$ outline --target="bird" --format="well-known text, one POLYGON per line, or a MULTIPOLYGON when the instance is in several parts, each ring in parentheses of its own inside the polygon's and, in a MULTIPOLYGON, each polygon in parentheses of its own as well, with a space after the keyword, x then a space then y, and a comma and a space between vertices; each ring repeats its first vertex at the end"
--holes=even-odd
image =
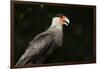
POLYGON ((35 37, 34 38, 29 44, 28 48, 26 49, 24 53, 20 58, 17 63, 16 66, 22 66, 28 63, 29 62, 31 62, 31 60, 34 60, 33 64, 43 64, 46 60, 49 56, 50 58, 50 56, 54 51, 56 49, 62 46, 63 38, 63 25, 69 26, 67 25, 71 22, 70 21, 66 15, 61 13, 57 14, 52 18, 51 24, 49 28, 43 32, 42 32, 35 37))

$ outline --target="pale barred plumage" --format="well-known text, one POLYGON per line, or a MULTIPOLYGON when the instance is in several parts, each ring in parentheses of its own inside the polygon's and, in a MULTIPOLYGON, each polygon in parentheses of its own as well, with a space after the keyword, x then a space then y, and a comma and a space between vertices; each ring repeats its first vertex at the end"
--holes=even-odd
POLYGON ((57 15, 53 18, 52 23, 49 29, 44 32, 43 32, 38 35, 29 43, 29 47, 27 48, 25 52, 21 57, 16 65, 17 66, 21 66, 26 64, 30 59, 34 59, 36 61, 33 63, 37 64, 38 63, 39 64, 44 62, 46 58, 48 58, 50 55, 56 48, 61 46, 62 45, 63 37, 63 32, 62 25, 64 24, 69 25, 64 22, 68 22, 69 24, 69 19, 65 16, 63 14, 59 14, 57 15), (35 56, 36 56, 36 58, 32 58, 35 56))

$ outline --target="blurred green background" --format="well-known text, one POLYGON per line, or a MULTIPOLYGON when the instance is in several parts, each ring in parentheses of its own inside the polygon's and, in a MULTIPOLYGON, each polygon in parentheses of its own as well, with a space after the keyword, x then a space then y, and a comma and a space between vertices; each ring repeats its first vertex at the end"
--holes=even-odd
POLYGON ((86 61, 90 61, 94 59, 94 51, 93 47, 94 43, 94 37, 93 39, 94 34, 93 30, 94 22, 94 9, 91 7, 82 6, 78 6, 72 5, 74 6, 68 5, 64 5, 66 6, 53 4, 38 3, 34 4, 35 3, 15 3, 14 6, 14 64, 16 64, 18 60, 24 52, 26 48, 27 48, 30 41, 38 34, 48 29, 51 24, 52 18, 55 14, 59 13, 63 13, 64 14, 70 19, 70 23, 68 27, 64 26, 63 29, 64 35, 62 47, 53 53, 52 57, 51 57, 44 63, 60 63, 71 62, 86 61))

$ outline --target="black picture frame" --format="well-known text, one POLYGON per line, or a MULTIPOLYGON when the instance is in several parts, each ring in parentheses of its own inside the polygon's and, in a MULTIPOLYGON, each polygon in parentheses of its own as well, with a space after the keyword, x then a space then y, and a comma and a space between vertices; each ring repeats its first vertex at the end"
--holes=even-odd
MULTIPOLYGON (((39 2, 21 1, 11 1, 11 36, 11 68, 18 68, 35 67, 48 66, 65 65, 82 64, 96 63, 96 6, 94 5, 83 5, 69 4, 55 3, 39 2), (51 57, 55 59, 49 59, 52 61, 48 61, 44 64, 36 64, 26 65, 18 67, 15 66, 15 65, 19 58, 25 50, 27 47, 29 42, 38 34, 46 29, 50 26, 50 22, 52 18, 56 13, 63 13, 69 17, 71 24, 67 27, 68 31, 64 30, 65 35, 68 35, 63 39, 65 39, 64 43, 65 43, 63 48, 62 48, 58 50, 63 51, 58 53, 58 54, 62 54, 63 53, 64 55, 56 55, 57 57, 51 57), (35 20, 36 24, 32 24, 33 21, 35 20), (40 21, 37 20, 38 16, 40 19, 40 21), (39 23, 41 22, 45 24, 45 25, 39 23), (65 46, 65 44, 69 45, 66 47, 65 46), (32 18, 36 17, 36 19, 32 19, 32 18), (26 22, 25 24, 20 24, 23 23, 26 22), (23 44, 23 47, 20 46, 23 44), (34 33, 32 36, 32 33, 33 32, 34 33), (43 28, 44 26, 44 29, 40 29, 43 28), (37 18, 36 15, 35 14, 37 14, 37 18), (37 31, 34 31, 35 29, 37 31), (66 54, 68 55, 64 56, 66 54), (33 10, 35 9, 36 11, 33 10), (20 43, 19 45, 18 42, 20 43), (24 42, 22 43, 19 42, 24 42), (32 30, 33 28, 34 30, 32 30), (18 54, 18 58, 17 56, 18 54), (28 23, 29 22, 31 23, 28 23), (49 24, 46 24, 47 23, 49 24), (39 29, 36 29, 37 28, 39 29), (28 33, 30 34, 27 34, 28 33), (68 50, 67 48, 68 47, 68 50), (68 53, 65 53, 66 52, 68 53)), ((52 55, 54 56, 56 54, 52 55)))

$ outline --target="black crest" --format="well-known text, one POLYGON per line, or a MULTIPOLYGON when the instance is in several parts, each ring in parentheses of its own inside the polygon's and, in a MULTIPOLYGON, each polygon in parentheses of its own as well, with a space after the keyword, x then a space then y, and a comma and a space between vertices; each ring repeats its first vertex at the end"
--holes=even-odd
POLYGON ((57 14, 53 17, 59 17, 66 16, 64 14, 60 13, 58 14, 57 14))

